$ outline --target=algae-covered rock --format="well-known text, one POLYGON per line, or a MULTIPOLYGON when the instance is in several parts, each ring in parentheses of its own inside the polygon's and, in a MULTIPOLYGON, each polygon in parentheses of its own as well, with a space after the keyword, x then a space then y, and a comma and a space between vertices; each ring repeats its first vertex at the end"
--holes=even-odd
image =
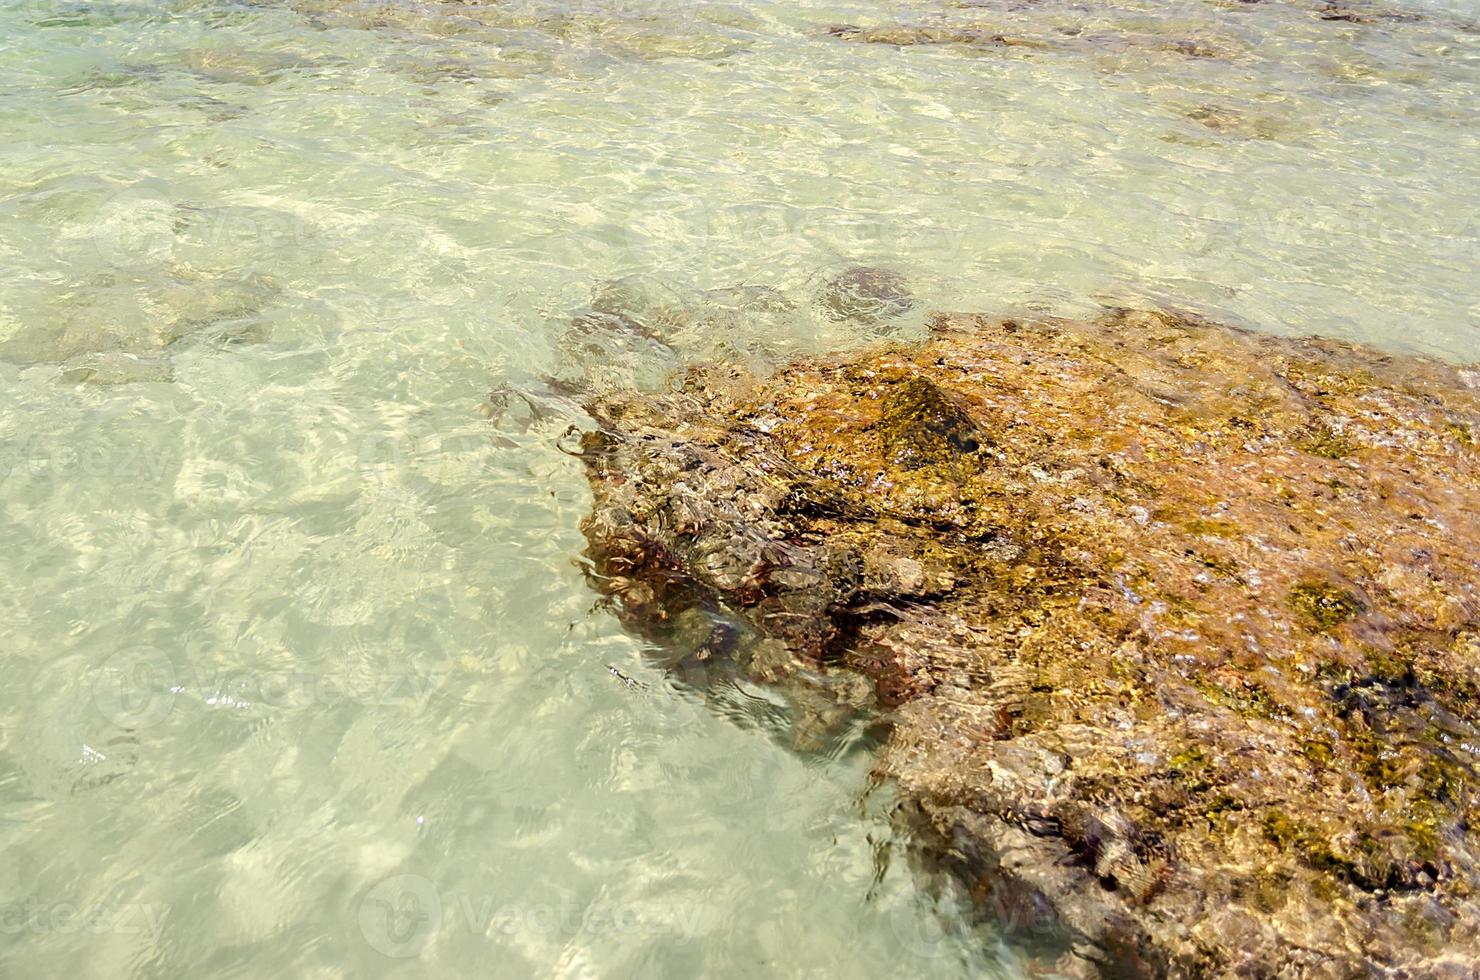
POLYGON ((1095 323, 935 315, 929 341, 798 363, 763 381, 721 367, 694 371, 669 394, 609 393, 586 406, 599 425, 582 443, 596 502, 586 525, 593 578, 631 627, 675 643, 674 622, 722 623, 737 668, 790 690, 842 690, 844 677, 867 676, 891 729, 877 766, 899 786, 902 817, 969 885, 985 911, 1059 935, 1064 953, 1113 976, 1472 976, 1480 943, 1480 797, 1480 464, 1471 435, 1480 423, 1476 372, 1317 339, 1290 340, 1236 331, 1177 314, 1110 311, 1095 323))

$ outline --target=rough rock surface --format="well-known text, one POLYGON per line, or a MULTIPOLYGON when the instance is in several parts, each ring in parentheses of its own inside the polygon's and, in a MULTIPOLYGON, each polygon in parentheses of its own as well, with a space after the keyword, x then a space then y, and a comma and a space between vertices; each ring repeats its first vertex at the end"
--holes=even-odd
POLYGON ((1011 925, 1059 936, 1067 959, 1109 976, 1475 976, 1480 966, 1480 799, 1480 455, 1480 373, 1318 339, 1288 340, 1222 328, 1180 314, 1110 311, 1096 324, 936 315, 930 341, 795 364, 765 381, 717 368, 694 371, 670 394, 600 394, 587 406, 599 425, 582 443, 596 502, 586 525, 593 578, 631 626, 782 685, 834 691, 867 676, 891 727, 878 766, 900 789, 903 819, 965 880, 985 911, 1011 925))

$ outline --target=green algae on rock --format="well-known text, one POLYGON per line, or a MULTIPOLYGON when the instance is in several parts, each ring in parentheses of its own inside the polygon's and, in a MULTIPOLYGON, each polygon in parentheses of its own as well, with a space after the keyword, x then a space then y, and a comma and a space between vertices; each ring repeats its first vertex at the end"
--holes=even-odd
POLYGON ((1319 339, 1289 340, 1223 328, 1183 314, 1114 310, 1092 323, 935 314, 929 341, 798 363, 765 380, 717 367, 693 370, 673 392, 601 394, 587 405, 598 426, 582 442, 595 502, 585 526, 594 579, 630 626, 671 644, 679 621, 711 657, 719 629, 738 669, 824 705, 803 715, 811 729, 863 701, 844 679, 866 676, 890 730, 877 766, 901 793, 903 818, 999 919, 1052 928, 1072 961, 1110 975, 1471 976, 1480 942, 1480 775, 1480 458, 1467 434, 1480 422, 1476 372, 1319 339))

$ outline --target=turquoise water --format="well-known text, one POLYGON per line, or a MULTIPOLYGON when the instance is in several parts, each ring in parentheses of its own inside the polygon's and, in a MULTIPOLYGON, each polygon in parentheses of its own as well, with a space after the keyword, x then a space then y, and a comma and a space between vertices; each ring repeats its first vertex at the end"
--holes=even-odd
POLYGON ((567 416, 495 426, 488 393, 554 376, 590 383, 657 383, 683 361, 718 356, 757 361, 868 342, 880 331, 823 317, 811 299, 826 278, 857 263, 898 269, 920 302, 887 332, 914 335, 928 307, 1081 313, 1101 303, 1173 302, 1260 329, 1334 335, 1461 360, 1480 359, 1480 9, 1467 2, 1356 8, 1418 19, 1321 20, 1319 3, 1158 3, 506 3, 4 3, 0 10, 0 606, 5 675, 0 703, 0 976, 892 976, 1023 975, 1023 954, 911 864, 886 824, 887 793, 869 793, 865 734, 847 731, 819 752, 791 751, 783 703, 759 688, 712 704, 667 675, 594 601, 577 564, 588 495, 578 462, 557 449, 567 416), (595 355, 566 338, 571 320, 615 279, 682 313, 668 348, 615 336, 595 355), (828 34, 833 25, 975 27, 1025 44, 863 45, 828 34), (761 312, 735 300, 774 288, 761 312))

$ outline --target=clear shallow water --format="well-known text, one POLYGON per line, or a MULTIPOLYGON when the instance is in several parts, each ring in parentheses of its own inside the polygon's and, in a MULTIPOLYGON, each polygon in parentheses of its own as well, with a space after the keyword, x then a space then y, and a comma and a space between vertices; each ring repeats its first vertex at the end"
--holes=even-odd
MULTIPOLYGON (((603 281, 629 276, 694 311, 678 355, 772 358, 866 341, 862 330, 819 317, 806 299, 826 275, 860 261, 900 269, 925 306, 1082 312, 1096 302, 1175 301, 1263 329, 1332 334, 1464 360, 1479 358, 1480 13, 1466 3, 1425 3, 1417 22, 1331 23, 1298 3, 979 6, 792 3, 350 4, 6 3, 0 11, 0 618, 5 668, 0 718, 0 975, 895 975, 1021 974, 1019 957, 912 876, 867 790, 868 751, 857 732, 810 756, 787 750, 784 711, 755 690, 714 708, 666 677, 594 602, 575 564, 587 498, 579 463, 556 450, 562 418, 494 435, 481 409, 495 386, 593 371, 560 338, 603 281), (833 25, 978 25, 1046 47, 859 45, 825 35, 833 25), (735 317, 715 289, 770 285, 799 300, 789 312, 735 317)), ((600 381, 652 381, 674 366, 669 355, 637 347, 599 365, 600 381)))

